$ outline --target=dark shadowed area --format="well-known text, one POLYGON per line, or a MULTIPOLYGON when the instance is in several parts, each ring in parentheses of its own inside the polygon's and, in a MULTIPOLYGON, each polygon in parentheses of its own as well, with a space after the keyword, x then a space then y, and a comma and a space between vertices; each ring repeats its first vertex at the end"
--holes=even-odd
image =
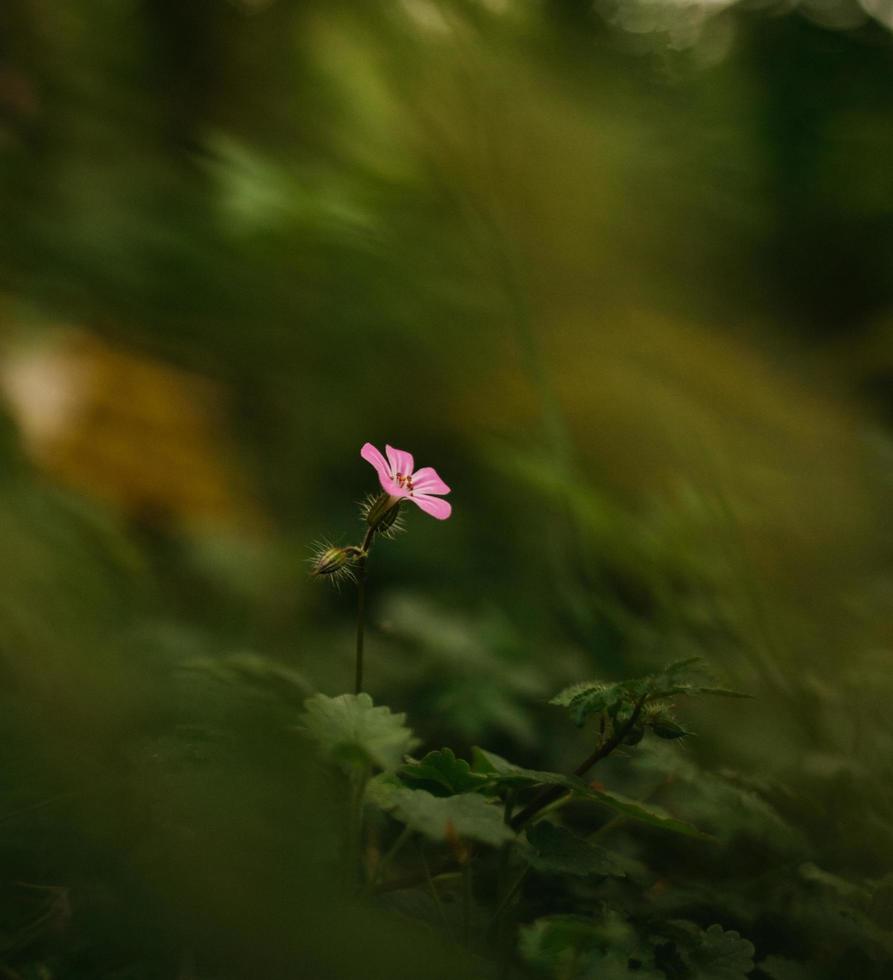
POLYGON ((14 980, 318 980, 463 978, 585 980, 888 980, 893 967, 893 7, 885 0, 1 0, 0 34, 0 979, 14 980), (400 532, 356 553, 367 528, 356 504, 382 488, 360 448, 403 448, 448 483, 452 515, 440 521, 404 500, 400 532), (357 584, 319 573, 318 549, 365 581, 364 694, 354 694, 357 584))

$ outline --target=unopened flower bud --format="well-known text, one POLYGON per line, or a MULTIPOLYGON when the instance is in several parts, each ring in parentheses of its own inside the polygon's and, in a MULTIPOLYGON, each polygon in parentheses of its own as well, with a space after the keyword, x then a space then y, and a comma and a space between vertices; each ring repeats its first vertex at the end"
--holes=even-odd
POLYGON ((676 723, 669 720, 658 720, 652 724, 652 729, 655 735, 663 739, 672 740, 683 738, 692 734, 676 723))
POLYGON ((340 572, 347 571, 356 560, 359 555, 359 549, 352 547, 343 548, 335 546, 331 546, 321 550, 315 558, 311 570, 311 574, 318 576, 334 575, 340 572))
POLYGON ((400 500, 385 493, 383 493, 372 499, 365 510, 364 516, 366 523, 378 533, 384 533, 392 527, 399 516, 400 500))

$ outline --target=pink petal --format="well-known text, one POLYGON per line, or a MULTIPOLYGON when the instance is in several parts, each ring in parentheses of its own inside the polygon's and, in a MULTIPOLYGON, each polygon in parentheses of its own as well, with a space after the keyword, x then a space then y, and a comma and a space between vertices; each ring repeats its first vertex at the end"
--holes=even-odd
POLYGON ((368 442, 363 445, 361 452, 361 457, 372 465, 377 471, 383 487, 387 489, 384 485, 385 479, 390 480, 392 476, 392 472, 386 460, 379 450, 368 442))
POLYGON ((420 507, 423 511, 439 520, 445 520, 451 515, 452 508, 450 503, 438 497, 434 497, 423 494, 416 494, 408 498, 420 507))
POLYGON ((401 474, 408 476, 412 474, 414 465, 413 457, 410 453, 392 448, 390 445, 386 445, 386 451, 388 460, 391 466, 391 473, 393 477, 401 474))
POLYGON ((409 491, 404 488, 399 486, 395 481, 389 479, 380 478, 380 482, 382 489, 392 497, 403 499, 410 499, 411 495, 409 491))
POLYGON ((427 494, 432 494, 441 495, 449 493, 450 489, 443 481, 432 467, 424 467, 412 475, 412 479, 414 490, 427 494))

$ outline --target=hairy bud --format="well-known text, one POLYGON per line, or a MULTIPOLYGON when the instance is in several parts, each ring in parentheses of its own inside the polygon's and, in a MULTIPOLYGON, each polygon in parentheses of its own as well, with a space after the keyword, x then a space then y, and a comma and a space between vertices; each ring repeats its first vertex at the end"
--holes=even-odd
POLYGON ((400 500, 385 493, 381 493, 367 501, 363 506, 363 516, 368 526, 378 533, 383 534, 394 528, 400 513, 400 500))
POLYGON ((322 546, 311 560, 311 574, 315 576, 329 576, 338 577, 344 575, 350 575, 352 567, 361 555, 360 549, 354 547, 322 546))
POLYGON ((660 720, 653 723, 651 727, 655 735, 663 739, 672 740, 686 737, 692 734, 674 722, 669 720, 660 720))

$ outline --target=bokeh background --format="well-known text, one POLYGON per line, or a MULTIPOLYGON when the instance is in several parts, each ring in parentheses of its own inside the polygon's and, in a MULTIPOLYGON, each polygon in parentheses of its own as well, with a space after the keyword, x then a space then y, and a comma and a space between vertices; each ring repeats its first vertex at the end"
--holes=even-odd
MULTIPOLYGON (((704 655, 724 682, 755 695, 753 702, 698 707, 670 805, 719 829, 758 791, 781 823, 730 829, 741 854, 704 875, 736 874, 723 915, 768 954, 821 962, 830 976, 887 976, 865 922, 832 936, 827 898, 892 870, 893 812, 891 497, 893 490, 893 8, 882 0, 736 3, 653 0, 65 0, 4 0, 0 9, 0 865, 0 961, 5 976, 24 978, 471 976, 472 967, 391 912, 345 908, 314 868, 329 804, 294 726, 304 696, 351 689, 354 594, 308 578, 306 560, 318 538, 351 544, 361 533, 355 502, 376 485, 358 450, 365 440, 409 449, 453 486, 454 517, 442 524, 413 512, 407 535, 377 547, 370 564, 369 691, 402 712, 429 748, 481 744, 540 769, 573 766, 581 738, 544 703, 564 683, 640 673, 678 657, 704 655), (699 769, 738 772, 742 792, 719 818, 699 769)), ((879 932, 893 927, 893 885, 869 918, 879 932)), ((610 771, 620 789, 631 776, 624 762, 610 771)))

